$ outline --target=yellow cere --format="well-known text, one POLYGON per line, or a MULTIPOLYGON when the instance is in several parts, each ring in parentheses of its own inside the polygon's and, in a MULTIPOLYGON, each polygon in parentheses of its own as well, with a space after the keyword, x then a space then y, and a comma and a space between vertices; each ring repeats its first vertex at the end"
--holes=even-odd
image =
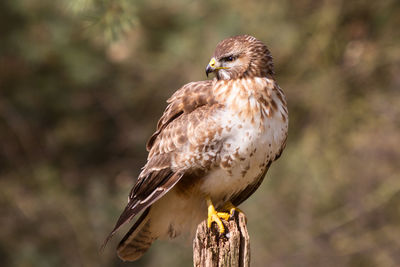
POLYGON ((214 68, 216 63, 216 61, 214 57, 210 60, 209 65, 209 66, 214 68))

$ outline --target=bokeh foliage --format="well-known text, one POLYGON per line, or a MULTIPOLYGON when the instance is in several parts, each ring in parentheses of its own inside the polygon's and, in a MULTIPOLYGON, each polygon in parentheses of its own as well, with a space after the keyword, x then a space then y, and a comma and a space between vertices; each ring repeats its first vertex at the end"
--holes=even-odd
MULTIPOLYGON (((287 147, 281 159, 273 165, 263 185, 241 208, 246 211, 251 239, 253 266, 400 266, 400 15, 400 2, 395 0, 369 1, 346 1, 342 0, 224 1, 216 0, 198 1, 58 0, 0 1, 0 212, 0 253, 2 266, 127 266, 116 257, 114 248, 122 234, 113 239, 103 253, 99 254, 99 247, 124 206, 129 190, 146 158, 144 143, 152 132, 169 96, 185 82, 204 79, 204 69, 218 41, 230 35, 248 33, 268 43, 275 60, 277 79, 289 99, 290 133, 287 147)), ((129 266, 191 266, 191 245, 160 241, 138 262, 129 266)))

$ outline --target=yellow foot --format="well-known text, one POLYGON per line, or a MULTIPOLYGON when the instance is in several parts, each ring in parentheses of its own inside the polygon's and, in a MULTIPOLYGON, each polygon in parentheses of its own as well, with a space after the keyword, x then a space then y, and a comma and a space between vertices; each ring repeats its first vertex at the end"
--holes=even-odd
POLYGON ((224 210, 229 211, 230 217, 233 217, 235 212, 244 213, 243 211, 235 206, 234 206, 230 201, 226 203, 223 207, 224 210))
POLYGON ((211 228, 212 222, 216 222, 219 229, 219 233, 221 234, 225 232, 225 229, 221 219, 223 219, 226 221, 230 218, 231 214, 226 212, 217 212, 214 207, 210 198, 208 197, 206 198, 208 209, 208 217, 207 224, 208 228, 211 228))

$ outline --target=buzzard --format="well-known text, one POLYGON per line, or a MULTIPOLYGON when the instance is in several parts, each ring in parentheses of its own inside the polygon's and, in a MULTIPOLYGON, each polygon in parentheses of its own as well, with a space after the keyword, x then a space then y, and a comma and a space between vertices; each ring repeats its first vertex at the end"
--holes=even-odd
POLYGON ((270 51, 262 42, 249 35, 242 35, 229 38, 219 42, 206 69, 206 74, 215 73, 215 79, 188 83, 174 93, 168 101, 168 105, 158 123, 156 130, 147 143, 148 156, 147 161, 130 193, 128 203, 107 240, 123 225, 139 213, 144 212, 121 241, 117 249, 119 257, 124 260, 133 261, 139 259, 157 238, 173 238, 183 232, 192 230, 208 215, 208 228, 215 221, 221 234, 225 231, 221 219, 227 220, 237 206, 247 199, 260 185, 271 163, 281 155, 286 143, 288 128, 288 112, 284 94, 274 79, 273 61, 270 51))

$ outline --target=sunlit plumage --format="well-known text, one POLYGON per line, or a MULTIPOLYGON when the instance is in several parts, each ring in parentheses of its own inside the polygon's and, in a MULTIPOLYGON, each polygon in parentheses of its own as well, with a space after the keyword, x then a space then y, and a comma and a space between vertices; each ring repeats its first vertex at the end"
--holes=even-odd
POLYGON ((206 70, 207 75, 214 71, 216 78, 211 80, 188 83, 174 93, 168 101, 168 105, 147 145, 149 153, 147 162, 129 196, 129 201, 110 236, 123 224, 131 220, 134 216, 143 211, 141 216, 119 244, 118 255, 125 260, 136 260, 146 251, 157 238, 168 237, 173 238, 183 232, 195 230, 197 224, 207 217, 207 205, 205 199, 209 199, 218 210, 229 202, 237 206, 249 197, 260 185, 271 163, 279 157, 285 146, 288 128, 288 113, 284 94, 275 81, 271 54, 265 45, 254 37, 243 35, 229 38, 220 42, 206 70))

